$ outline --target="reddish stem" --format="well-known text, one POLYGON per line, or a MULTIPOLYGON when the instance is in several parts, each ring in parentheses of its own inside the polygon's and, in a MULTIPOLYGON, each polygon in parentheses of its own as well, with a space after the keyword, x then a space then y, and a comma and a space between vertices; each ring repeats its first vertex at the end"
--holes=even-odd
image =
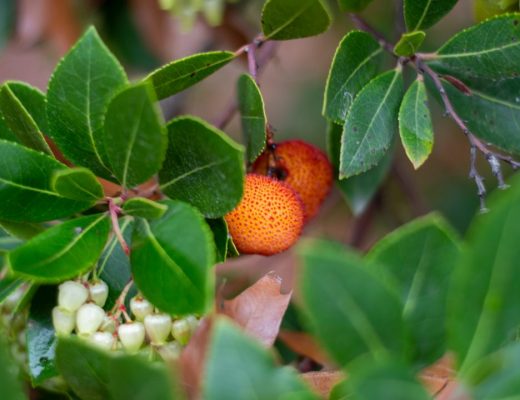
POLYGON ((108 198, 109 214, 111 219, 112 225, 112 229, 114 233, 122 248, 126 255, 130 255, 130 249, 124 238, 119 226, 118 217, 121 211, 121 208, 115 204, 113 198, 108 198))

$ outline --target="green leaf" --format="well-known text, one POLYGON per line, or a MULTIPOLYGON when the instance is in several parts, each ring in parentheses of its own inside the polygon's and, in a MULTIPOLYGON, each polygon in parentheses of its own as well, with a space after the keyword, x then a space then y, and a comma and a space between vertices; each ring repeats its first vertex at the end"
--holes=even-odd
POLYGON ((24 240, 27 240, 39 234, 45 230, 45 228, 43 225, 34 223, 18 222, 8 221, 4 220, 0 220, 0 226, 7 232, 12 236, 16 237, 11 239, 18 240, 17 238, 24 240))
POLYGON ((17 278, 8 276, 3 278, 0 281, 0 304, 10 295, 18 288, 24 283, 24 280, 17 278))
POLYGON ((96 175, 112 180, 112 175, 107 166, 108 162, 103 138, 104 134, 103 123, 105 112, 111 98, 126 84, 127 79, 121 66, 103 43, 94 28, 89 28, 83 36, 57 66, 50 80, 47 95, 47 113, 49 125, 49 134, 67 159, 71 160, 75 165, 90 168, 96 175))
POLYGON ((331 66, 326 85, 323 109, 323 115, 330 120, 337 123, 343 123, 354 100, 359 91, 376 75, 382 58, 383 50, 377 41, 369 34, 361 31, 351 31, 342 39, 337 49, 331 66))
POLYGON ((520 14, 515 13, 500 16, 487 20, 477 25, 462 31, 453 37, 438 50, 436 59, 431 63, 432 67, 441 67, 452 73, 459 73, 467 77, 477 77, 489 79, 501 79, 514 77, 518 75, 518 64, 520 60, 520 14))
POLYGON ((216 219, 206 219, 206 223, 207 222, 213 234, 216 250, 216 262, 218 263, 226 261, 230 239, 228 228, 227 224, 224 218, 218 218, 216 219))
POLYGON ((504 347, 489 356, 484 358, 474 365, 463 379, 471 394, 471 398, 477 400, 482 400, 515 399, 520 391, 520 346, 517 342, 504 347))
POLYGON ((223 216, 234 208, 242 198, 244 181, 243 148, 237 144, 221 131, 215 128, 204 121, 195 117, 180 117, 168 124, 169 142, 166 158, 162 169, 159 173, 161 190, 169 197, 191 203, 198 208, 206 217, 213 218, 223 216))
MULTIPOLYGON (((109 293, 105 308, 112 308, 118 297, 126 285, 132 277, 129 258, 122 248, 117 238, 113 236, 104 250, 98 263, 98 276, 109 286, 109 293)), ((131 245, 131 241, 134 224, 131 217, 119 218, 120 229, 127 245, 131 245)), ((130 299, 132 295, 132 289, 127 298, 130 299)))
POLYGON ((103 187, 92 172, 85 168, 79 168, 63 169, 55 172, 52 177, 51 186, 54 191, 64 197, 75 200, 89 200, 96 201, 104 197, 103 187))
POLYGON ((12 142, 0 140, 0 197, 3 201, 0 205, 0 219, 21 222, 39 222, 52 220, 65 217, 84 210, 92 206, 93 202, 72 200, 63 197, 50 189, 51 176, 55 171, 69 168, 52 158, 12 142))
POLYGON ((309 400, 318 398, 302 383, 295 370, 290 367, 278 367, 272 354, 226 319, 222 318, 215 322, 206 361, 205 373, 203 381, 202 397, 206 400, 278 399, 288 399, 309 400))
POLYGON ((465 249, 454 273, 453 282, 448 300, 448 323, 450 346, 456 354, 463 373, 476 361, 500 348, 520 324, 520 297, 518 296, 517 283, 520 278, 520 270, 518 262, 520 251, 517 238, 520 234, 520 226, 517 222, 520 218, 520 181, 517 176, 508 191, 497 193, 489 202, 490 212, 476 217, 469 230, 465 249))
POLYGON ((373 0, 338 0, 338 3, 342 11, 357 12, 361 11, 369 5, 373 0))
POLYGON ((87 400, 170 400, 182 398, 177 392, 164 364, 151 362, 144 357, 127 355, 123 353, 109 352, 96 348, 75 337, 59 338, 56 353, 56 361, 59 369, 69 386, 80 399, 87 400))
POLYGON ((4 120, 6 125, 16 137, 18 142, 29 148, 52 155, 52 153, 36 123, 28 111, 23 105, 10 88, 9 83, 0 86, 0 111, 4 120))
POLYGON ((322 0, 267 0, 264 5, 262 12, 262 27, 263 33, 266 39, 275 40, 286 40, 302 38, 317 35, 326 31, 330 27, 331 19, 328 10, 322 0))
MULTIPOLYGON (((465 78, 464 83, 469 89, 471 93, 469 96, 457 89, 448 82, 443 79, 443 85, 450 100, 456 112, 465 122, 472 133, 490 143, 508 152, 520 154, 520 133, 518 129, 520 122, 520 98, 518 94, 520 90, 520 78, 512 78, 495 81, 465 78)), ((430 91, 439 98, 436 89, 430 91)), ((432 84, 427 80, 429 90, 432 84)))
POLYGON ((7 400, 26 400, 27 398, 22 389, 22 384, 19 378, 15 362, 11 358, 9 352, 9 345, 5 339, 1 337, 0 342, 0 386, 2 389, 2 397, 7 400))
POLYGON ((36 292, 31 303, 27 325, 27 330, 26 334, 29 374, 33 385, 38 386, 48 379, 58 375, 58 372, 55 365, 55 357, 56 337, 52 321, 52 309, 56 305, 57 291, 55 286, 40 286, 36 292))
POLYGON ((376 399, 395 400, 431 400, 432 398, 426 391, 424 387, 419 383, 411 370, 405 365, 394 360, 391 360, 375 363, 371 360, 359 360, 349 371, 349 377, 347 381, 347 385, 349 394, 348 399, 353 398, 357 400, 372 400, 376 399))
POLYGON ((241 116, 242 129, 246 144, 247 161, 254 162, 259 155, 263 152, 266 144, 266 118, 263 98, 257 84, 250 75, 244 74, 239 78, 237 88, 238 103, 241 116))
POLYGON ((182 91, 206 78, 230 62, 236 57, 234 53, 226 51, 214 51, 212 52, 200 53, 174 61, 153 72, 145 78, 145 81, 149 81, 153 84, 157 97, 161 99, 171 96, 182 91))
POLYGON ((401 37, 395 46, 393 50, 396 55, 400 56, 407 57, 411 56, 417 52, 423 43, 426 36, 425 32, 421 31, 416 31, 408 33, 403 33, 401 37))
POLYGON ((7 83, 12 92, 31 116, 38 127, 40 132, 44 133, 44 134, 48 132, 48 125, 46 111, 46 95, 38 89, 24 82, 14 81, 9 81, 7 83))
POLYGON ((204 219, 197 210, 184 203, 176 201, 167 201, 163 203, 168 206, 168 211, 161 219, 150 221, 139 219, 136 224, 132 240, 131 263, 134 279, 139 289, 147 299, 160 309, 171 314, 178 315, 194 313, 201 314, 206 311, 213 300, 213 286, 214 280, 212 267, 215 259, 215 251, 211 232, 204 219))
MULTIPOLYGON (((346 179, 339 180, 336 173, 336 184, 347 202, 354 216, 359 216, 366 210, 372 199, 384 181, 390 169, 394 156, 394 151, 393 147, 386 153, 381 161, 374 167, 368 171, 346 179)), ((327 133, 327 145, 329 157, 337 172, 339 165, 341 138, 343 131, 343 126, 332 123, 329 123, 329 127, 327 133)))
POLYGON ((424 81, 419 78, 408 88, 401 104, 399 112, 399 130, 403 146, 409 159, 412 163, 415 169, 418 169, 427 159, 432 151, 434 136, 432 123, 424 81))
POLYGON ((399 107, 403 94, 403 81, 402 72, 400 68, 378 75, 369 84, 365 86, 355 99, 345 122, 342 139, 339 175, 340 179, 346 178, 366 171, 378 164, 386 153, 390 146, 397 127, 397 118, 399 107))
POLYGON ((108 217, 104 214, 97 214, 71 220, 52 227, 41 234, 33 238, 8 254, 8 260, 12 271, 21 276, 41 282, 58 282, 78 275, 91 268, 98 259, 108 239, 110 225, 108 217))
POLYGON ((156 100, 152 90, 148 84, 139 84, 128 88, 117 94, 110 103, 106 114, 104 143, 111 169, 124 188, 136 186, 152 177, 161 168, 167 145, 167 138, 160 111, 156 105, 156 100))
POLYGON ((458 0, 404 0, 404 14, 406 25, 409 31, 415 31, 421 29, 426 29, 432 26, 448 13, 456 4, 458 0))
POLYGON ((165 205, 146 198, 139 197, 135 197, 129 199, 124 202, 123 206, 123 210, 126 214, 147 219, 154 219, 161 218, 167 210, 169 208, 165 205))
POLYGON ((519 6, 518 0, 473 0, 473 6, 475 18, 478 22, 496 15, 506 13, 512 11, 518 10, 519 6))
POLYGON ((460 254, 460 242, 445 221, 436 214, 432 214, 405 225, 394 231, 377 243, 368 255, 368 261, 375 263, 377 270, 383 267, 385 272, 389 272, 398 286, 404 306, 403 311, 403 318, 407 324, 413 341, 413 361, 420 366, 430 365, 444 354, 446 350, 446 334, 445 325, 447 294, 451 276, 460 254))
POLYGON ((405 327, 401 316, 403 311, 401 303, 394 288, 368 268, 365 263, 355 254, 339 245, 327 242, 311 241, 300 246, 299 251, 302 267, 299 285, 305 310, 309 318, 310 326, 324 347, 336 362, 343 366, 361 356, 368 354, 376 360, 392 355, 397 358, 403 358, 405 347, 405 327))

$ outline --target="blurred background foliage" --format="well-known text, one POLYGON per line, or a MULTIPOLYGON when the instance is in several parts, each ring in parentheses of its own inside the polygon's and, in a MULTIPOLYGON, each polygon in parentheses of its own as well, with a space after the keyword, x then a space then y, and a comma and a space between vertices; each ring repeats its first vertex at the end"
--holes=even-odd
MULTIPOLYGON (((94 24, 133 78, 144 76, 152 69, 169 61, 201 51, 216 49, 236 49, 249 42, 260 32, 260 14, 264 0, 0 0, 0 80, 23 80, 44 90, 53 68, 88 25, 94 24)), ((334 190, 320 213, 306 229, 305 235, 330 238, 366 249, 381 236, 408 221, 429 211, 439 210, 462 234, 479 206, 473 182, 468 179, 469 151, 465 137, 444 114, 434 100, 430 99, 434 117, 435 141, 433 154, 423 167, 415 171, 399 146, 391 172, 366 212, 355 219, 338 190, 334 190)), ((325 149, 327 125, 321 114, 324 87, 329 67, 338 42, 353 27, 347 15, 338 10, 335 1, 329 1, 335 23, 327 33, 312 38, 279 43, 274 57, 262 72, 261 85, 269 120, 276 132, 276 139, 303 138, 325 149)), ((194 87, 161 103, 167 119, 179 114, 194 114, 214 123, 220 119, 227 105, 234 98, 236 78, 247 69, 246 59, 230 65, 194 87)), ((501 8, 490 10, 488 0, 460 0, 452 12, 437 25, 428 31, 423 51, 433 51, 452 35, 487 15, 517 8, 519 3, 506 0, 492 1, 501 8)), ((399 1, 373 1, 364 13, 365 17, 393 41, 397 40, 400 28, 399 1)), ((221 267, 221 271, 234 275, 236 264, 254 264, 259 268, 248 268, 249 283, 273 268, 292 282, 292 257, 290 253, 271 258, 268 263, 261 257, 241 258, 221 267)), ((240 124, 236 115, 225 131, 234 138, 241 140, 240 124)), ((488 175, 489 187, 495 187, 493 176, 488 175)))

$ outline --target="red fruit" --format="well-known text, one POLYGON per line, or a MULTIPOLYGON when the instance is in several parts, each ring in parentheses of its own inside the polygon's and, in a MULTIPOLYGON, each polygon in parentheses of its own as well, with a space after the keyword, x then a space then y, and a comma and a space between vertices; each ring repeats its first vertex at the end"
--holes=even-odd
MULTIPOLYGON (((275 176, 286 183, 298 193, 304 205, 304 217, 306 221, 316 215, 322 203, 328 194, 331 188, 333 180, 333 172, 332 167, 325 154, 320 150, 314 146, 300 140, 291 140, 277 144, 275 151, 276 158, 275 165, 275 176)), ((269 159, 273 157, 271 151, 266 151, 257 159, 253 166, 253 172, 266 175, 268 171, 269 159)))
POLYGON ((248 254, 272 255, 284 251, 294 244, 300 236, 303 225, 303 207, 298 195, 288 186, 284 183, 265 176, 254 174, 247 174, 245 184, 244 195, 238 206, 231 212, 225 216, 231 237, 240 253, 248 254))

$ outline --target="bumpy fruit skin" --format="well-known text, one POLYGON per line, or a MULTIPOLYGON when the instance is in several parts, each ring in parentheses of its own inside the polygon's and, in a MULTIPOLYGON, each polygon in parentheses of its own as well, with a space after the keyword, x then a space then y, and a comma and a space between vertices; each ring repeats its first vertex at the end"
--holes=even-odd
MULTIPOLYGON (((310 144, 300 140, 292 140, 282 142, 276 145, 275 153, 277 157, 278 179, 282 180, 298 193, 304 205, 304 216, 306 222, 316 215, 322 203, 330 191, 333 181, 333 169, 326 155, 319 149, 310 144)), ((268 173, 268 165, 270 154, 266 151, 257 159, 253 166, 253 172, 265 175, 268 173)))
POLYGON ((225 216, 231 236, 238 250, 244 254, 259 254, 269 256, 284 251, 294 244, 300 236, 303 225, 303 206, 298 196, 289 186, 284 183, 265 176, 254 174, 247 174, 245 184, 244 195, 238 206, 231 212, 225 216))

